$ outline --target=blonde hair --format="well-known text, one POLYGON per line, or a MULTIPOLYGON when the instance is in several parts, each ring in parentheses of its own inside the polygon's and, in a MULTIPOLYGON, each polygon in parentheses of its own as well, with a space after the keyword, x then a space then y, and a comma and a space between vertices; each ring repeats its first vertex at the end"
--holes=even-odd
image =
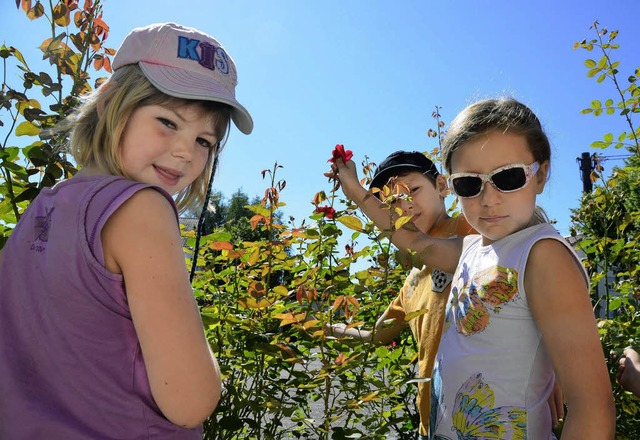
POLYGON ((86 98, 82 104, 66 122, 66 128, 70 128, 70 150, 79 166, 94 166, 104 170, 111 174, 129 178, 123 170, 120 147, 124 130, 129 118, 136 109, 149 105, 160 105, 181 106, 188 104, 197 103, 206 111, 214 114, 214 134, 219 141, 213 152, 209 157, 203 173, 176 196, 176 203, 180 212, 203 203, 211 175, 216 171, 213 166, 226 141, 230 127, 231 109, 228 105, 214 101, 190 100, 178 98, 162 93, 149 82, 138 65, 127 65, 118 69, 105 84, 86 98))
MULTIPOLYGON (((456 116, 450 125, 443 140, 442 158, 447 171, 451 174, 451 164, 453 153, 465 143, 494 129, 521 135, 525 138, 530 151, 538 163, 550 162, 551 158, 550 142, 537 116, 527 106, 512 98, 484 99, 468 106, 456 116)), ((536 206, 533 220, 535 224, 549 222, 548 216, 541 207, 536 206)))

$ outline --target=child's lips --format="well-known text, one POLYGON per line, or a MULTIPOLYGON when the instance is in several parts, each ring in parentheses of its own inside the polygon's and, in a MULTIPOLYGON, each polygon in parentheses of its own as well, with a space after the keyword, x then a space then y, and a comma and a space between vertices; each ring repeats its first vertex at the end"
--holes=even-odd
POLYGON ((182 177, 182 173, 174 169, 170 168, 162 167, 163 166, 154 165, 154 168, 159 178, 163 183, 171 186, 175 186, 178 182, 181 177, 182 177))
POLYGON ((496 223, 501 221, 507 217, 505 216, 500 216, 497 215, 493 216, 489 216, 481 217, 482 220, 489 223, 496 223))

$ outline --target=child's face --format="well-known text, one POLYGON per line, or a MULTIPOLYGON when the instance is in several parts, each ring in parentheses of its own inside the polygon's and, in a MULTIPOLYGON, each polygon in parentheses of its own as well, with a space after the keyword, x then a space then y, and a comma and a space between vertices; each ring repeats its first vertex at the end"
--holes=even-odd
MULTIPOLYGON (((527 227, 532 221, 535 209, 536 195, 543 191, 549 162, 545 162, 525 187, 513 192, 504 193, 495 188, 489 181, 485 183, 479 195, 473 198, 458 198, 467 221, 483 235, 483 244, 486 245, 527 227)), ((521 135, 492 131, 469 140, 453 153, 451 160, 452 173, 473 173, 488 174, 500 167, 512 164, 532 164, 535 160, 528 146, 525 138, 521 135)))
POLYGON ((447 189, 446 182, 443 177, 437 181, 438 188, 435 187, 431 180, 418 171, 414 171, 404 175, 397 177, 397 181, 403 183, 411 192, 411 201, 401 199, 395 204, 403 210, 403 215, 412 215, 412 220, 416 227, 421 231, 428 234, 437 223, 446 217, 446 213, 444 203, 444 197, 447 189))
POLYGON ((173 195, 186 188, 202 173, 209 157, 218 141, 214 133, 214 116, 197 104, 188 104, 176 107, 172 106, 151 105, 138 108, 132 114, 127 122, 120 144, 123 170, 131 178, 137 181, 157 185, 173 195))

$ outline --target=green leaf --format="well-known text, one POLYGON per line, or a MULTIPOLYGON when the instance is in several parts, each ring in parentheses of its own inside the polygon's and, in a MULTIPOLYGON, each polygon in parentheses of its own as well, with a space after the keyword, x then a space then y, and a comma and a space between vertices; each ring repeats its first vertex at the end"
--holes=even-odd
POLYGON ((597 83, 602 83, 606 78, 606 73, 604 73, 600 75, 597 79, 597 83))
POLYGON ((15 136, 35 136, 39 134, 41 129, 29 121, 25 121, 21 123, 16 127, 15 136))
POLYGON ((230 232, 226 231, 218 231, 213 233, 206 236, 207 240, 214 242, 230 242, 232 239, 232 235, 230 232))
POLYGON ((607 63, 607 58, 604 56, 599 60, 597 65, 599 69, 603 69, 606 67, 607 63))
POLYGON ((597 63, 594 60, 590 59, 586 59, 584 63, 587 68, 592 69, 595 67, 596 67, 597 63))
POLYGON ((612 143, 614 138, 612 133, 608 133, 604 135, 604 141, 608 143, 612 143))
POLYGON ((596 109, 600 109, 602 106, 601 101, 597 100, 593 100, 591 103, 591 107, 595 110, 596 109))

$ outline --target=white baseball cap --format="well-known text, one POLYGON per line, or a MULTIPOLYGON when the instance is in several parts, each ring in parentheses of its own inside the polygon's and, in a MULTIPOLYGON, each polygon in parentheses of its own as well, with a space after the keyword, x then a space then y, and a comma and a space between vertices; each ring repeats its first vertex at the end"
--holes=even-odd
POLYGON ((179 98, 214 101, 227 104, 232 107, 232 120, 242 133, 249 134, 253 128, 253 122, 248 110, 236 100, 235 91, 237 84, 237 72, 235 64, 223 47, 216 39, 195 29, 172 23, 158 23, 133 29, 125 38, 113 59, 112 66, 114 70, 128 64, 138 64, 149 81, 163 93, 179 98))

